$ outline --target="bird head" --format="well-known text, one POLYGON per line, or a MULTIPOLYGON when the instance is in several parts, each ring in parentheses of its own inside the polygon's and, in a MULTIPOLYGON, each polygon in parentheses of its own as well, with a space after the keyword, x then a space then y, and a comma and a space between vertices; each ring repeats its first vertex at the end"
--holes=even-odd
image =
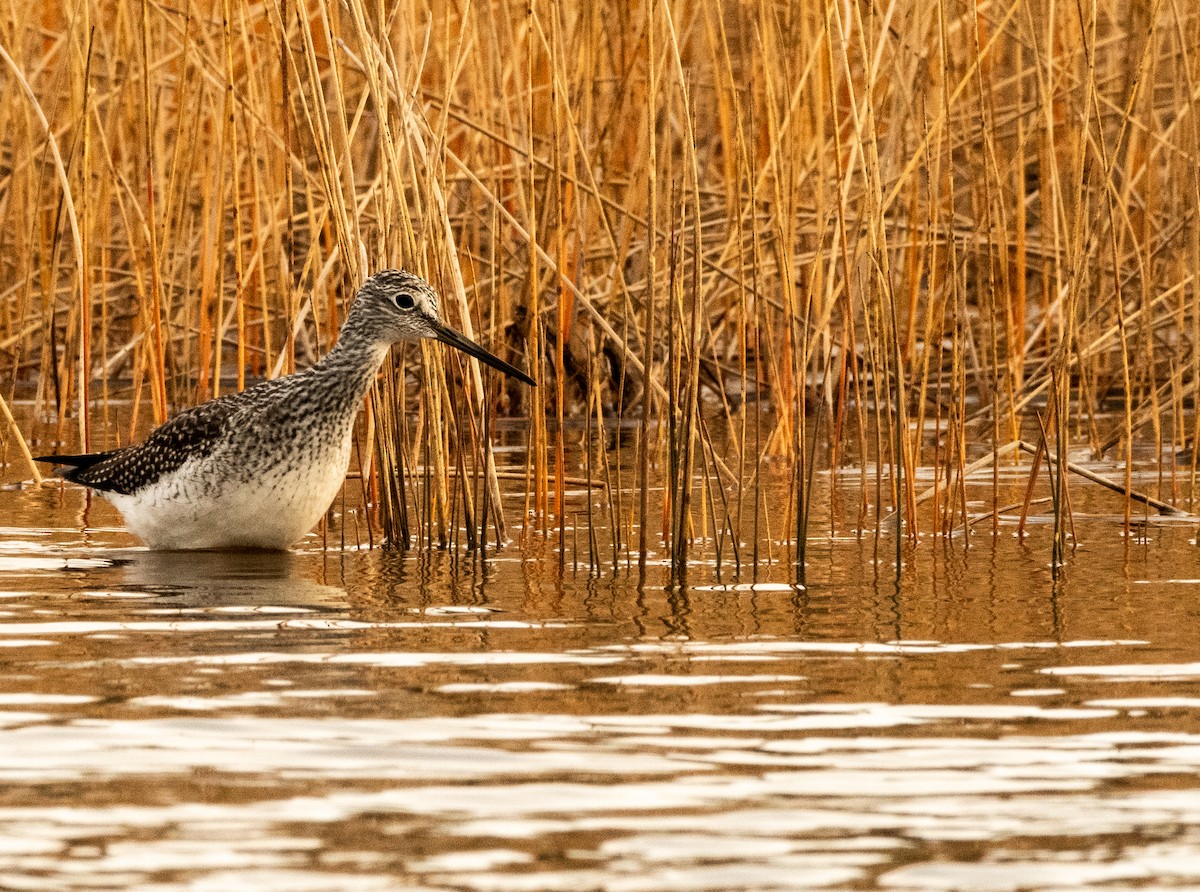
POLYGON ((419 276, 402 270, 388 269, 371 275, 359 289, 346 324, 348 328, 368 334, 374 343, 386 346, 399 341, 437 340, 462 351, 482 362, 535 387, 535 381, 525 373, 500 359, 444 322, 440 312, 437 293, 429 283, 419 276))

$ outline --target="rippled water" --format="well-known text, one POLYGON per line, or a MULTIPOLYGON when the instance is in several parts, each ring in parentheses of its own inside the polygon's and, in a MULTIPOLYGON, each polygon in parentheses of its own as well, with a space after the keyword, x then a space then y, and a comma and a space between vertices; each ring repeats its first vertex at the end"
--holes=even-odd
POLYGON ((977 534, 970 552, 929 542, 914 550, 901 583, 871 537, 815 541, 806 591, 777 580, 716 582, 702 570, 682 589, 629 572, 597 579, 513 547, 483 564, 444 553, 321 552, 315 543, 293 554, 154 554, 134 547, 110 511, 93 504, 85 535, 78 489, 0 492, 0 756, 0 889, 395 890, 1127 889, 1200 886, 1200 561, 1191 524, 1153 523, 1128 545, 1111 516, 1077 521, 1084 545, 1057 586, 1048 574, 1049 529, 1035 526, 1027 543, 977 534))

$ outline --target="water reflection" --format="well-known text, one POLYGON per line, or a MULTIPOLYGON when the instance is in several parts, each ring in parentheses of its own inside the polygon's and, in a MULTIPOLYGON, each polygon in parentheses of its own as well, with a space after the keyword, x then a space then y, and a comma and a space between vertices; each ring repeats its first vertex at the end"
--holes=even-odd
POLYGON ((1104 520, 1084 530, 1096 550, 1053 585, 1046 563, 1046 532, 977 542, 969 554, 926 547, 908 551, 900 580, 870 540, 815 541, 805 589, 763 571, 758 579, 700 579, 672 588, 661 573, 563 574, 513 548, 485 562, 447 553, 330 552, 157 554, 131 547, 119 530, 74 531, 79 507, 65 502, 58 520, 42 494, 0 493, 0 513, 51 524, 34 532, 16 523, 0 532, 0 885, 24 889, 349 889, 610 890, 1151 888, 1200 885, 1200 646, 1189 588, 1200 575, 1188 528, 1163 526, 1137 547, 1118 542, 1119 524, 1104 520))
POLYGON ((314 581, 307 576, 300 556, 291 553, 243 551, 221 552, 161 552, 139 549, 128 549, 109 554, 121 574, 120 588, 128 591, 150 593, 182 607, 194 606, 209 610, 221 607, 287 607, 299 610, 343 610, 348 606, 345 589, 314 581))

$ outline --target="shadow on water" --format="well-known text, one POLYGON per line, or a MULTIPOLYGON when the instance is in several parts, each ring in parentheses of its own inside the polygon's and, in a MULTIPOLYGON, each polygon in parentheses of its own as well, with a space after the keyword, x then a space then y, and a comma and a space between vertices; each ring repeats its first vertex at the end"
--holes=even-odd
POLYGON ((1084 545, 1057 581, 1049 573, 1049 528, 1034 528, 1028 538, 978 536, 969 551, 926 542, 905 549, 897 576, 893 543, 848 535, 811 541, 805 587, 793 585, 785 568, 717 577, 699 564, 673 584, 664 565, 606 573, 560 572, 553 550, 535 540, 480 560, 446 552, 151 553, 135 547, 115 523, 80 531, 78 492, 0 492, 0 680, 0 885, 24 889, 614 889, 1095 889, 1200 885, 1200 730, 1200 560, 1188 527, 1149 523, 1134 547, 1121 544, 1117 519, 1080 522, 1084 545))

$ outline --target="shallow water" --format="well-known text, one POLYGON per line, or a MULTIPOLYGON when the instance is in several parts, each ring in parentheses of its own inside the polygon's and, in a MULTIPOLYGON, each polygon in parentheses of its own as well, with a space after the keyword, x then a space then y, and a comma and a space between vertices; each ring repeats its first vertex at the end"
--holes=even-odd
POLYGON ((1200 562, 1192 524, 1153 522, 1129 545, 1112 516, 1077 521, 1083 546, 1057 585, 1049 577, 1049 528, 1036 525, 1023 545, 1006 522, 998 539, 977 532, 971 550, 923 542, 896 583, 890 541, 851 537, 813 541, 807 590, 778 581, 716 581, 700 567, 687 587, 668 587, 659 571, 594 578, 513 546, 483 564, 445 553, 322 552, 315 539, 294 554, 153 554, 137 548, 102 504, 87 511, 80 490, 0 491, 0 837, 0 889, 381 890, 1106 889, 1200 887, 1200 562))

